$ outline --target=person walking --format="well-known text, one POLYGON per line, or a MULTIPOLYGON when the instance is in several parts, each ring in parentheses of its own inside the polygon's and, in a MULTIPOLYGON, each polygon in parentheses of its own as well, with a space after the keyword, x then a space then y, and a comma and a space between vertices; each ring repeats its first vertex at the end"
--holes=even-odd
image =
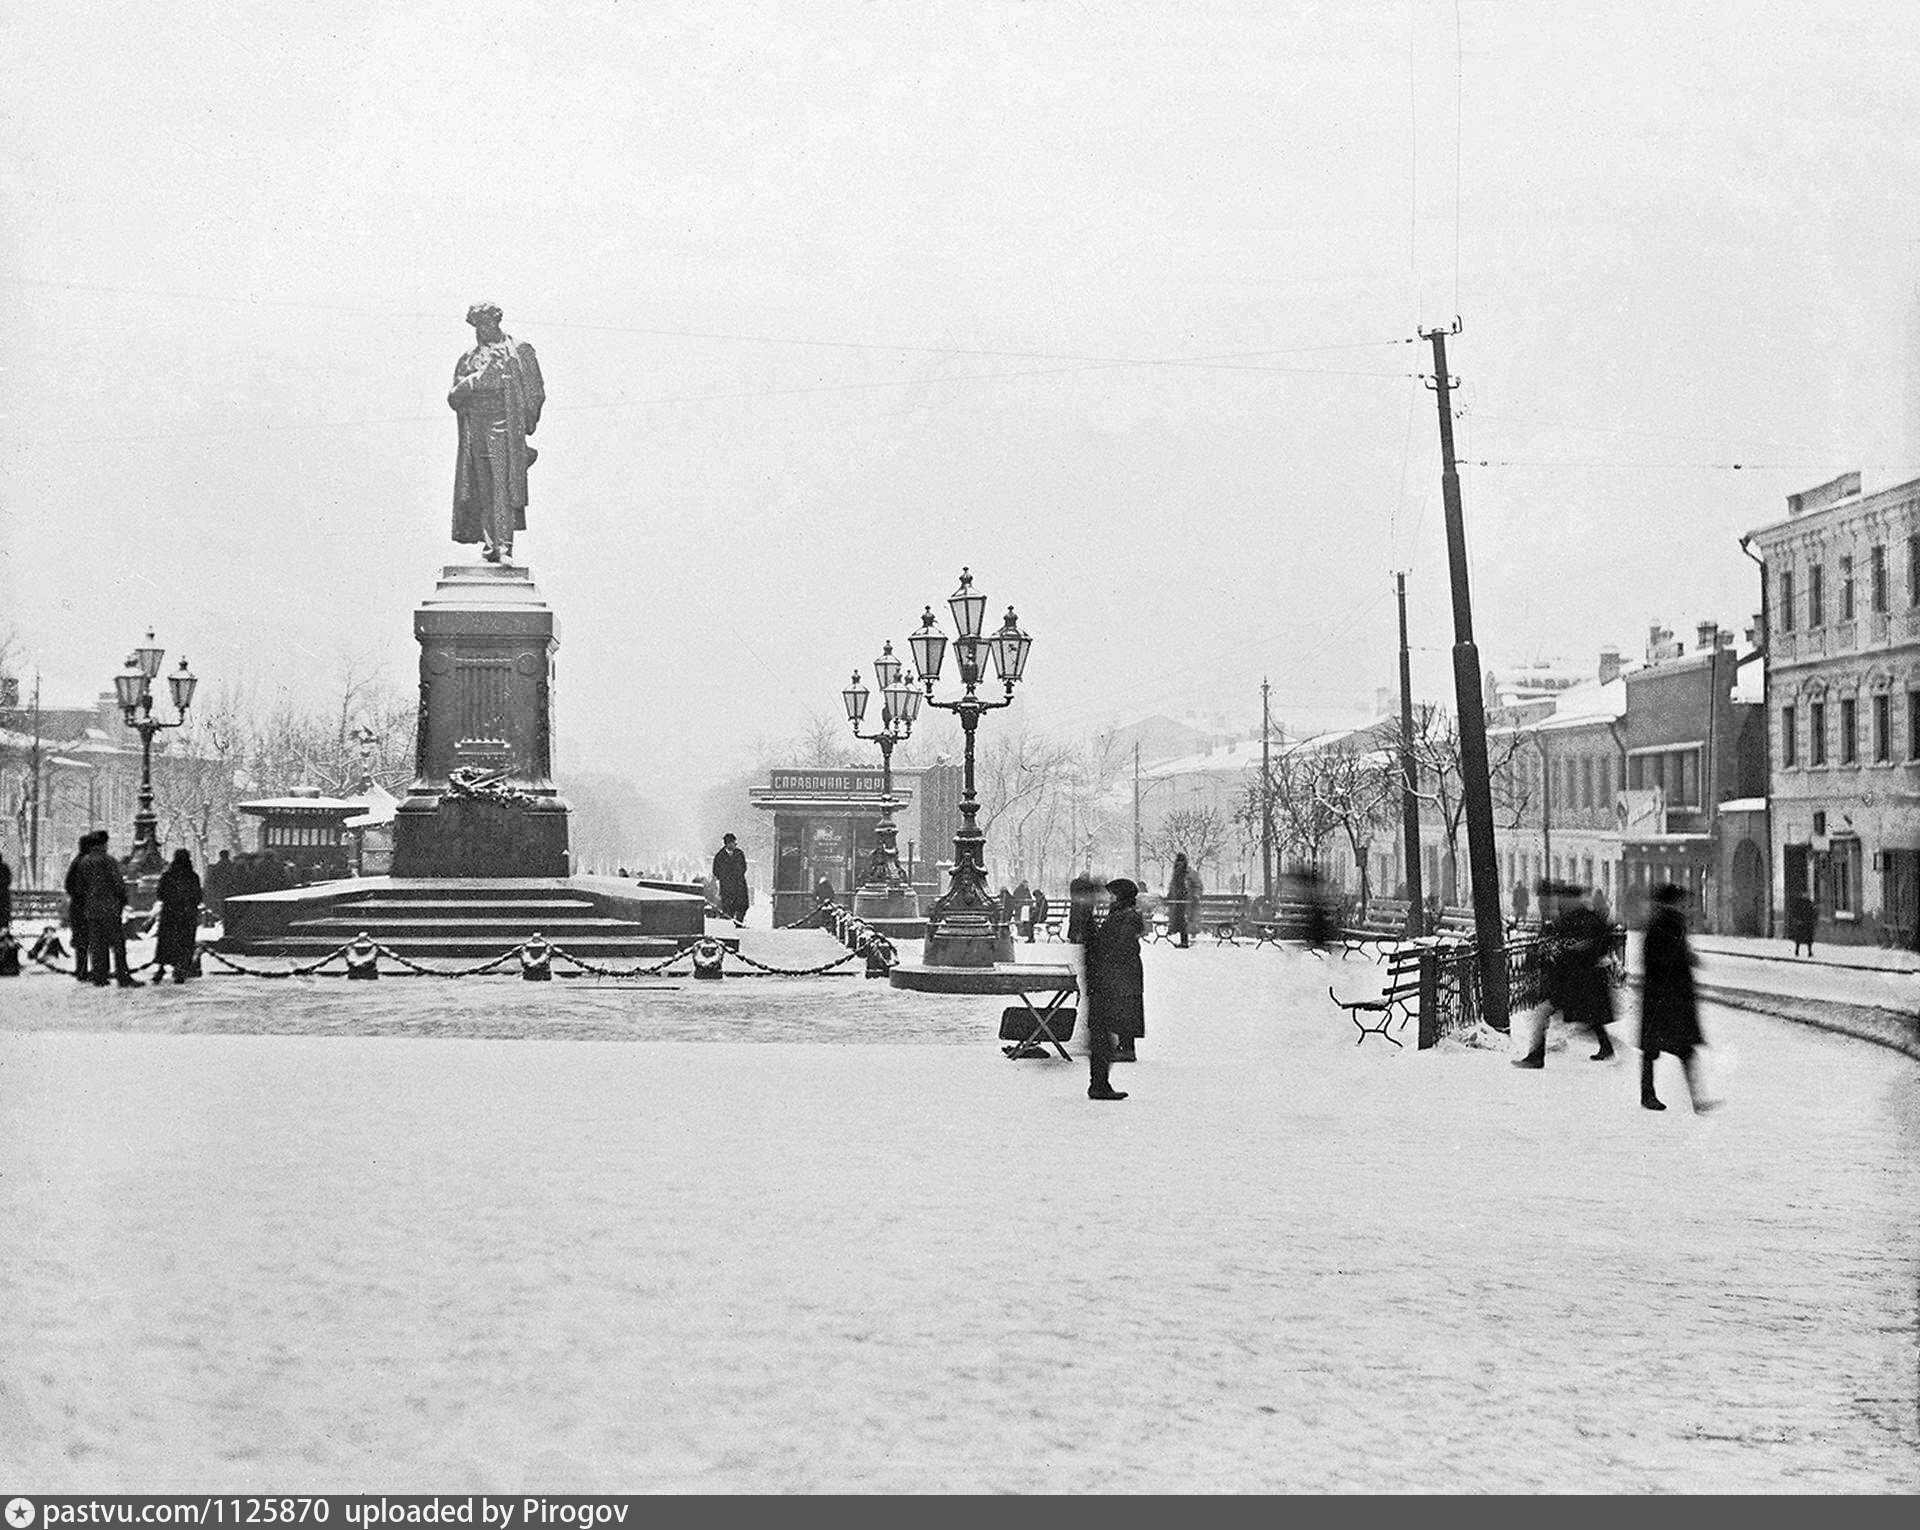
POLYGON ((108 985, 108 963, 111 956, 114 981, 123 987, 141 986, 128 970, 124 916, 129 893, 121 868, 108 852, 109 837, 106 831, 94 831, 92 844, 79 861, 79 883, 90 963, 89 978, 96 987, 108 985))
POLYGON ((1182 949, 1190 948, 1192 924, 1197 915, 1197 892, 1186 854, 1178 851, 1173 860, 1166 900, 1169 924, 1167 932, 1182 949))
POLYGON ((155 960, 156 968, 154 982, 159 983, 170 969, 177 985, 196 975, 198 922, 203 890, 201 879, 194 869, 189 851, 183 847, 176 850, 171 863, 159 879, 157 894, 160 912, 155 960))
POLYGON ((68 924, 72 940, 75 965, 74 976, 80 982, 90 981, 90 967, 87 924, 84 909, 84 896, 81 879, 84 858, 93 846, 97 831, 91 831, 78 837, 76 853, 65 874, 64 887, 68 900, 68 924))
POLYGON ((718 902, 723 916, 742 927, 752 899, 746 876, 747 865, 746 858, 732 832, 723 834, 723 846, 713 857, 711 872, 718 886, 718 902))
POLYGON ((1536 887, 1542 934, 1541 964, 1543 997, 1529 1012, 1529 1050, 1521 1057, 1510 1060, 1515 1068, 1543 1069, 1548 1029, 1554 1013, 1566 1014, 1565 980, 1567 943, 1562 925, 1566 895, 1572 890, 1563 883, 1542 879, 1536 887))
POLYGON ((0 857, 0 976, 14 976, 20 973, 20 958, 11 934, 12 907, 11 902, 12 872, 4 857, 0 857))
POLYGON ((1814 938, 1817 926, 1817 910, 1812 898, 1802 888, 1787 895, 1785 912, 1787 931, 1793 945, 1792 955, 1799 955, 1801 946, 1805 945, 1807 957, 1812 958, 1814 938))
POLYGON ((1590 902, 1574 890, 1559 921, 1559 937, 1562 943, 1561 994, 1563 1020, 1569 1025, 1589 1029, 1597 1043, 1593 1061, 1607 1061, 1616 1054, 1606 1028, 1614 1022, 1612 977, 1607 965, 1613 932, 1610 923, 1594 905, 1602 896, 1595 891, 1590 902))
POLYGON ((1696 959, 1688 941, 1684 908, 1687 896, 1684 889, 1669 882, 1655 887, 1650 896, 1654 906, 1644 937, 1640 1046, 1641 1054, 1641 1105, 1648 1110, 1665 1110, 1655 1090, 1655 1064, 1659 1054, 1668 1053, 1681 1061, 1694 1111, 1702 1114, 1716 1107, 1719 1102, 1705 1098, 1696 1053, 1705 1041, 1700 1027, 1692 968, 1696 959))
POLYGON ((1043 890, 1036 887, 1032 894, 1032 916, 1029 924, 1027 937, 1029 942, 1034 941, 1036 929, 1045 928, 1051 912, 1051 906, 1043 890))
POLYGON ((1122 1100, 1128 1093, 1113 1089, 1109 1074, 1113 1057, 1113 1037, 1100 1012, 1094 945, 1099 928, 1094 912, 1101 884, 1089 875, 1075 875, 1069 885, 1070 903, 1065 932, 1070 962, 1077 974, 1085 1019, 1089 1062, 1088 1097, 1093 1100, 1122 1100))
POLYGON ((1144 987, 1141 950, 1145 924, 1137 905, 1138 885, 1127 878, 1116 878, 1107 885, 1112 901, 1094 936, 1089 953, 1090 974, 1095 995, 1094 1006, 1096 1022, 1115 1038, 1114 1062, 1136 1062, 1136 1041, 1144 1035, 1144 987))

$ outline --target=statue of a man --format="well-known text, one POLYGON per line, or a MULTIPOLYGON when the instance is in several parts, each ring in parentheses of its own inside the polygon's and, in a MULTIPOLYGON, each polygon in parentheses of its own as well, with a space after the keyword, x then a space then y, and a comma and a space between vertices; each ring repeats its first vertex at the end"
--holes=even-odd
POLYGON ((544 400, 544 387, 533 348, 501 332, 502 309, 493 303, 478 303, 465 316, 476 332, 476 345, 458 360, 448 401, 459 417, 459 431, 452 525, 453 541, 484 544, 483 558, 489 562, 511 562, 513 532, 526 528, 527 470, 538 454, 526 441, 536 430, 544 400))

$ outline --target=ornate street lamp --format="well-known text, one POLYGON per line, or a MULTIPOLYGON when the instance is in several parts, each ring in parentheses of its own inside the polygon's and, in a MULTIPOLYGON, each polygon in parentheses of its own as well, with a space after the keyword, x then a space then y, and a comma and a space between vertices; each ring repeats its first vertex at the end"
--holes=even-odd
POLYGON ((124 864, 133 877, 157 876, 163 866, 153 802, 151 759, 154 734, 185 725, 197 681, 183 657, 176 672, 168 676, 168 684, 178 716, 171 724, 153 718, 153 680, 158 676, 164 655, 150 628, 145 645, 137 647, 113 682, 126 726, 138 732, 142 742, 142 777, 138 806, 134 820, 133 843, 124 864))
MULTIPOLYGON (((882 697, 879 730, 863 734, 860 729, 871 693, 863 685, 857 670, 842 695, 855 738, 880 745, 883 771, 880 821, 876 829, 876 846, 870 857, 864 881, 854 894, 854 913, 871 923, 884 920, 920 922, 917 900, 899 862, 890 759, 895 745, 908 739, 922 700, 910 674, 903 676, 903 668, 888 640, 872 668, 882 697)), ((909 933, 883 929, 885 933, 909 933)))
POLYGON ((984 836, 977 823, 979 808, 975 783, 975 734, 981 713, 1011 705, 1015 686, 1023 676, 1032 639, 1022 631, 1010 606, 1002 627, 988 638, 981 635, 987 600, 973 589, 970 570, 963 568, 958 588, 948 601, 957 634, 952 644, 964 693, 953 701, 938 701, 933 694, 949 644, 929 606, 923 613, 921 628, 908 640, 931 706, 957 713, 964 734, 962 824, 954 840, 954 863, 948 891, 930 910, 924 960, 927 965, 983 967, 1012 958, 1011 940, 999 926, 997 906, 987 888, 984 864, 984 836), (1005 689, 999 701, 983 700, 977 693, 989 656, 1005 689))

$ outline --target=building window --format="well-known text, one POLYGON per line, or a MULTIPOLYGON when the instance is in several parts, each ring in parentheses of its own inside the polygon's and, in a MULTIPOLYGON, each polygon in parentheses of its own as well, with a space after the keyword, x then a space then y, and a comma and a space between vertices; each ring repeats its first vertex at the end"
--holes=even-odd
MULTIPOLYGON (((1781 632, 1791 632, 1795 629, 1796 611, 1796 595, 1794 570, 1783 570, 1780 576, 1780 609, 1778 613, 1778 622, 1781 632)), ((1920 581, 1920 560, 1916 560, 1914 567, 1916 581, 1920 581)), ((1920 538, 1916 538, 1915 544, 1920 546, 1920 538)), ((1916 589, 1920 591, 1920 582, 1916 582, 1916 589)), ((1920 597, 1916 597, 1916 603, 1920 605, 1920 597)))
POLYGON ((1809 707, 1810 730, 1809 758, 1812 766, 1825 766, 1827 762, 1825 727, 1825 702, 1813 701, 1809 707))
POLYGON ((1849 555, 1843 555, 1840 560, 1840 585, 1841 621, 1852 621, 1855 616, 1853 564, 1853 558, 1849 555))
POLYGON ((1920 762, 1920 690, 1913 690, 1908 692, 1908 742, 1907 757, 1909 761, 1920 762))
POLYGON ((1808 624, 1812 629, 1824 625, 1824 566, 1817 563, 1811 566, 1809 573, 1809 599, 1808 624))
POLYGON ((1582 786, 1582 807, 1589 809, 1595 806, 1593 768, 1593 760, 1589 757, 1582 760, 1581 764, 1582 786))
POLYGON ((1780 708, 1781 728, 1781 757, 1784 767, 1789 769, 1797 767, 1797 753, 1796 708, 1792 705, 1787 705, 1780 708))
POLYGON ((1886 549, 1883 543, 1872 546, 1870 557, 1870 590, 1871 610, 1876 613, 1885 613, 1888 608, 1888 587, 1886 549))
POLYGON ((1878 764, 1891 762, 1890 703, 1888 694, 1880 693, 1872 697, 1873 758, 1878 764))
POLYGON ((1844 698, 1840 704, 1840 724, 1841 734, 1840 745, 1841 763, 1850 765, 1857 762, 1857 701, 1852 698, 1844 698))
POLYGON ((1909 535, 1908 546, 1909 606, 1920 607, 1920 533, 1909 535))
POLYGON ((1700 801, 1698 773, 1699 757, 1695 752, 1689 751, 1675 754, 1670 779, 1676 786, 1674 800, 1677 806, 1697 806, 1700 801))

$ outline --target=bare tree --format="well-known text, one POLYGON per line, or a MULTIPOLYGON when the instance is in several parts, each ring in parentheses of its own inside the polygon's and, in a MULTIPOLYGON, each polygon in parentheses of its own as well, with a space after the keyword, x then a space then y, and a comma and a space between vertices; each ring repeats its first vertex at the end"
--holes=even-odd
POLYGON ((1324 805, 1325 815, 1345 835, 1360 875, 1359 900, 1362 917, 1371 900, 1370 853, 1373 836, 1393 824, 1392 805, 1397 802, 1402 784, 1397 762, 1391 752, 1364 738, 1340 739, 1315 752, 1310 778, 1324 805))
MULTIPOLYGON (((1449 859, 1457 872, 1465 863, 1458 850, 1465 810, 1464 770, 1457 719, 1444 708, 1425 705, 1415 708, 1411 744, 1417 773, 1416 798, 1436 811, 1449 859)), ((1525 812, 1529 796, 1526 775, 1516 758, 1523 748, 1524 735, 1517 731, 1490 732, 1487 741, 1489 780, 1495 794, 1496 828, 1517 828, 1525 812)), ((1450 896, 1459 897, 1458 881, 1450 896)), ((1429 897, 1442 890, 1429 889, 1429 897)))
POLYGON ((1230 842, 1232 830, 1227 816, 1216 806, 1208 804, 1197 807, 1178 808, 1168 812, 1153 832, 1143 838, 1143 850, 1152 861, 1170 869, 1175 855, 1185 853, 1190 869, 1197 873, 1215 858, 1230 842))

